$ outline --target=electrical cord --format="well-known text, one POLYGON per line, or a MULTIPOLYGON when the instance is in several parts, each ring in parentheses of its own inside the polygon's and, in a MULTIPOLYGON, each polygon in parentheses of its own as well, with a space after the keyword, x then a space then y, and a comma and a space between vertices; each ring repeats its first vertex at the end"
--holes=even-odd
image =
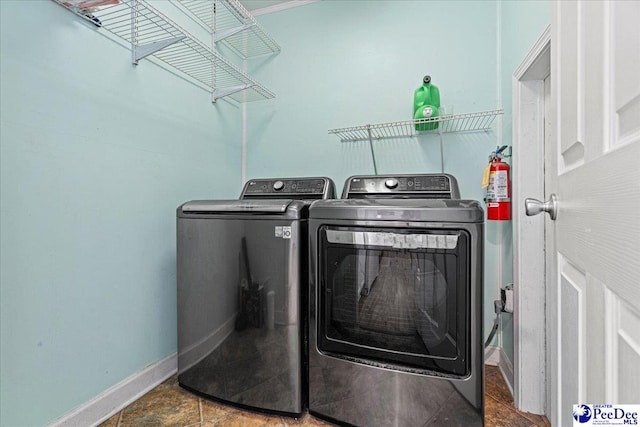
POLYGON ((501 316, 504 306, 503 302, 500 300, 494 300, 494 310, 496 315, 493 326, 489 335, 484 345, 485 348, 489 346, 495 335, 499 327, 500 320, 501 316))

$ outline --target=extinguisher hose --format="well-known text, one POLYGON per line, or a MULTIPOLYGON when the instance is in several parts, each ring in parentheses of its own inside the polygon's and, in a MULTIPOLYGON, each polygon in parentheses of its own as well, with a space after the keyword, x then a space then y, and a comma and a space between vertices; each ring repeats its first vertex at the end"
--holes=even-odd
POLYGON ((493 326, 489 335, 484 345, 485 348, 488 347, 491 342, 495 336, 499 327, 500 322, 501 314, 503 310, 503 304, 501 300, 494 300, 494 310, 496 314, 494 321, 493 326))
POLYGON ((495 154, 497 158, 508 146, 509 145, 504 145, 502 146, 497 148, 495 154))

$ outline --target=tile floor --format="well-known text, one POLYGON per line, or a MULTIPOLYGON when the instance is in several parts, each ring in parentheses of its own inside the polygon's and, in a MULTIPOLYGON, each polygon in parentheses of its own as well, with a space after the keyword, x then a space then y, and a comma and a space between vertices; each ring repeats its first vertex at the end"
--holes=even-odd
MULTIPOLYGON (((319 427, 332 425, 307 414, 300 419, 267 415, 241 410, 202 398, 186 391, 178 385, 175 375, 139 399, 101 424, 100 427, 117 427, 138 426, 151 427, 176 426, 207 427, 222 426, 226 427, 299 426, 312 426, 319 427)), ((513 405, 513 399, 497 367, 487 366, 485 373, 486 377, 485 394, 485 426, 490 427, 509 427, 550 426, 548 420, 541 416, 517 411, 513 405)))

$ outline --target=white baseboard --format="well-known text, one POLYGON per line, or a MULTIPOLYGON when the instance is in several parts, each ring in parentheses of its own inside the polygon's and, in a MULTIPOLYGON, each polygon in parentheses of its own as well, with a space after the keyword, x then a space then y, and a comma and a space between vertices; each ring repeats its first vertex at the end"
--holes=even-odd
POLYGON ((510 391, 512 396, 514 396, 514 373, 513 366, 510 360, 506 356, 502 350, 500 352, 501 355, 498 367, 500 370, 510 391))
POLYGON ((52 423, 50 427, 96 426, 115 414, 176 373, 177 369, 177 353, 173 353, 167 357, 133 375, 108 389, 93 399, 52 423))
POLYGON ((485 348, 485 364, 493 366, 498 366, 499 364, 500 359, 500 355, 502 351, 499 347, 495 346, 489 346, 485 348))
POLYGON ((500 347, 494 346, 489 346, 485 348, 485 364, 498 367, 513 397, 514 383, 514 373, 512 364, 500 347))

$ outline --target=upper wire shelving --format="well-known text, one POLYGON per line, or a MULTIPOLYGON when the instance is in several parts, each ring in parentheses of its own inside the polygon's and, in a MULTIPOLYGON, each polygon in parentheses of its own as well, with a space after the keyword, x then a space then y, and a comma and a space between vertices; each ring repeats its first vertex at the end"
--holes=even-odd
POLYGON ((490 129, 496 117, 503 114, 503 110, 494 110, 482 112, 461 114, 457 115, 446 115, 428 118, 384 123, 363 125, 359 126, 332 129, 327 132, 334 134, 339 137, 342 142, 350 142, 412 137, 427 133, 441 133, 485 131, 490 129), (436 129, 425 131, 416 131, 416 125, 429 124, 433 124, 438 124, 436 129))
POLYGON ((282 48, 268 35, 251 14, 238 0, 179 0, 182 4, 208 28, 214 36, 214 43, 222 42, 234 50, 241 58, 245 59, 258 56, 278 53, 282 48))
POLYGON ((144 0, 122 0, 116 4, 100 7, 89 12, 67 4, 62 0, 53 0, 100 28, 131 44, 132 62, 137 65, 139 60, 148 56, 152 56, 208 89, 212 92, 214 101, 227 96, 238 102, 246 102, 274 98, 273 93, 238 69, 235 65, 183 29, 144 0))

